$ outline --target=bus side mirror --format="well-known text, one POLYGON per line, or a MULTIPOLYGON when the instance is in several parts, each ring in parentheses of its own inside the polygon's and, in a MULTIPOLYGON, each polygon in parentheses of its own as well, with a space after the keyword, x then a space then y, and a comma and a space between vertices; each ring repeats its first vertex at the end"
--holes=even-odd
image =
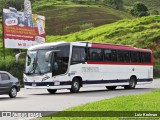
POLYGON ((54 50, 46 52, 45 57, 45 61, 48 62, 49 62, 49 58, 52 53, 59 52, 61 50, 54 50))
POLYGON ((19 53, 15 55, 16 61, 16 63, 18 63, 19 57, 22 55, 26 55, 26 52, 23 52, 19 53))

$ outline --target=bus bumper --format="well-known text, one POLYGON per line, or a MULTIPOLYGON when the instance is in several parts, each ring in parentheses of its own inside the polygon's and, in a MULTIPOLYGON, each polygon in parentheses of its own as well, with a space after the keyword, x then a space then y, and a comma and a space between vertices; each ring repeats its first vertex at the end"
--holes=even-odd
POLYGON ((66 83, 54 82, 25 82, 24 85, 25 88, 30 89, 62 89, 71 88, 71 83, 70 85, 66 83))

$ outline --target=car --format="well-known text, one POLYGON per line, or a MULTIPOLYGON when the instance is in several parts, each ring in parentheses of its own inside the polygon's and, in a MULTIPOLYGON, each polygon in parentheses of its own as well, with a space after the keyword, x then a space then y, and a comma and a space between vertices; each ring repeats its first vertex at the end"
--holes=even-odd
POLYGON ((9 98, 15 98, 17 96, 17 92, 21 91, 20 90, 20 83, 18 79, 9 73, 5 71, 0 71, 0 95, 7 94, 11 97, 9 98))

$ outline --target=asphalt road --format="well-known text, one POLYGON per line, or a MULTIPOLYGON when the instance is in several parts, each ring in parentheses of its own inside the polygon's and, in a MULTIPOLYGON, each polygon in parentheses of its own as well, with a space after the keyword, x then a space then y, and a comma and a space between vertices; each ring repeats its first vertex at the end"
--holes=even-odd
POLYGON ((65 109, 68 108, 83 104, 100 100, 104 99, 108 99, 113 97, 131 94, 140 94, 144 93, 149 92, 155 89, 160 88, 160 79, 155 79, 152 84, 140 85, 139 86, 137 85, 135 89, 129 90, 125 90, 121 87, 120 86, 117 90, 109 91, 104 87, 85 88, 81 88, 80 93, 78 93, 74 94, 69 92, 69 90, 60 90, 55 94, 50 94, 44 89, 20 89, 22 90, 18 93, 17 98, 13 99, 11 99, 7 96, 9 95, 1 95, 0 98, 0 111, 60 111, 65 109))

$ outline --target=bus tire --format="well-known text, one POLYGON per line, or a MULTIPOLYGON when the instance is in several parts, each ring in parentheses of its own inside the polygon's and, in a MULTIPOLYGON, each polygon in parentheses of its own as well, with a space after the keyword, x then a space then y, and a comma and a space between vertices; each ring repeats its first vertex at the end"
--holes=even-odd
POLYGON ((129 81, 129 85, 123 87, 126 89, 134 89, 137 83, 136 78, 135 77, 131 77, 129 81))
POLYGON ((105 87, 109 90, 115 90, 117 86, 107 86, 105 87))
POLYGON ((74 78, 72 82, 71 88, 70 91, 72 93, 78 93, 80 88, 80 82, 78 78, 74 78))
POLYGON ((47 91, 51 94, 52 94, 56 93, 57 89, 47 89, 47 91))

